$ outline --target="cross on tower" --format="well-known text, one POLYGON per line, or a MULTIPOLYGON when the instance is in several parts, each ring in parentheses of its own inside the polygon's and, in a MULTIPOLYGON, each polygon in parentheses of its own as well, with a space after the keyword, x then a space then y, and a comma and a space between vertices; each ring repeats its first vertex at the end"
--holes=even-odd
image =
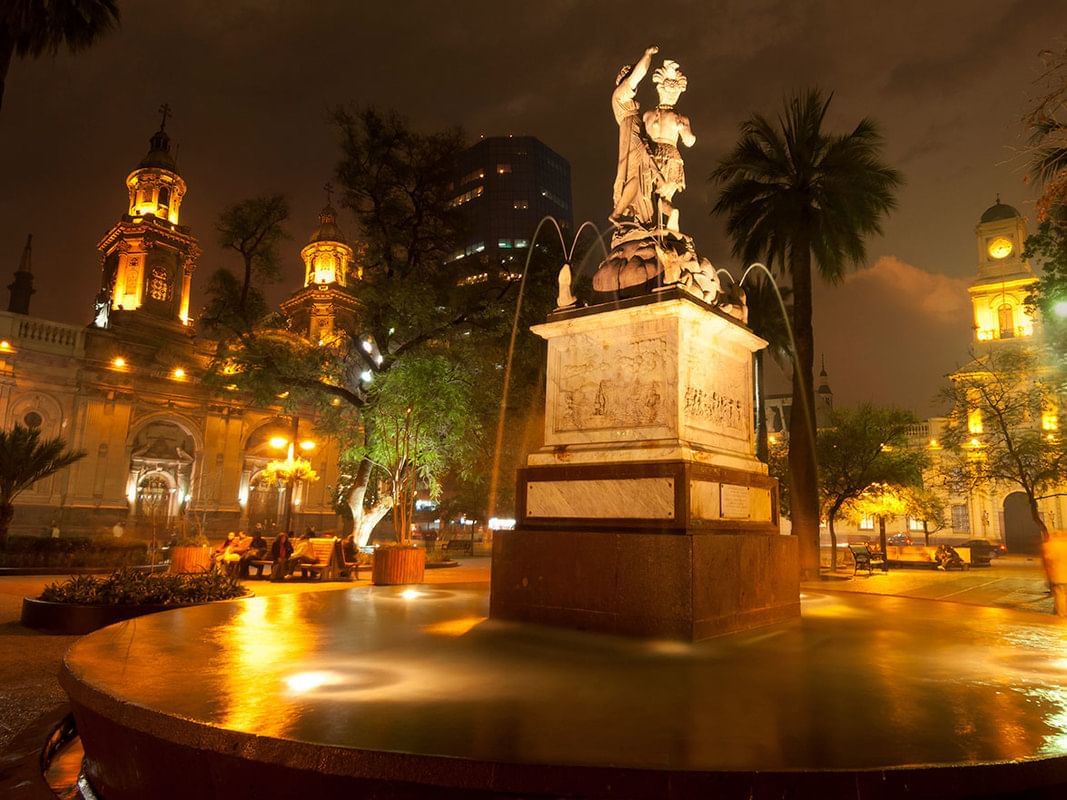
POLYGON ((161 124, 160 130, 164 130, 166 122, 168 117, 172 112, 172 110, 168 103, 165 103, 160 106, 159 111, 162 115, 161 124))
POLYGON ((332 193, 334 188, 331 182, 327 182, 323 187, 327 195, 327 205, 332 205, 332 193))

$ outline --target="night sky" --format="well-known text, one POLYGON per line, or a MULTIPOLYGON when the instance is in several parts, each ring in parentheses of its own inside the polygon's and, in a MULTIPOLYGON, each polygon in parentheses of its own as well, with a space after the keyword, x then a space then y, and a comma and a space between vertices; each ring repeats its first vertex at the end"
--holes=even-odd
MULTIPOLYGON (((469 136, 525 133, 537 136, 571 161, 576 221, 591 218, 603 226, 610 202, 618 133, 608 102, 616 71, 652 44, 680 63, 690 82, 678 109, 690 116, 698 144, 685 154, 689 189, 678 197, 683 231, 695 236, 699 253, 736 273, 720 223, 707 215, 715 194, 705 180, 749 111, 775 111, 785 90, 815 84, 835 92, 828 128, 842 132, 867 114, 882 123, 889 160, 908 180, 884 237, 869 240, 869 261, 838 287, 816 286, 816 348, 825 353, 837 404, 874 400, 931 414, 942 375, 966 360, 970 320, 966 286, 977 269, 974 225, 997 193, 1032 219, 1033 190, 1023 183, 1021 119, 1041 70, 1040 50, 1063 45, 1067 6, 1047 0, 965 0, 889 3, 762 1, 668 3, 534 2, 354 2, 350 0, 172 0, 163 4, 125 1, 122 28, 85 54, 12 64, 0 124, 0 273, 15 269, 27 232, 34 233, 35 315, 87 324, 100 277, 95 244, 127 207, 124 178, 143 156, 164 100, 175 110, 167 129, 180 147, 179 167, 189 186, 181 220, 200 236, 205 253, 193 284, 201 289, 214 267, 237 263, 214 244, 213 221, 221 206, 258 193, 286 192, 293 203, 287 279, 271 296, 296 288, 303 275, 298 252, 316 219, 338 152, 326 109, 348 101, 396 107, 422 129, 461 125, 469 136)), ((655 102, 649 78, 642 105, 655 102)))

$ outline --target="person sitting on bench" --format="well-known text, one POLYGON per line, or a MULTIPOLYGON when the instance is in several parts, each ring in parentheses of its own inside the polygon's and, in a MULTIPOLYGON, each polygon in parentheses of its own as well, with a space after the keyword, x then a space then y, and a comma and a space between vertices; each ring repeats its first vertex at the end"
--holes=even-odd
POLYGON ((284 531, 280 531, 275 538, 271 546, 270 553, 270 559, 272 563, 271 581, 281 581, 286 573, 285 572, 287 560, 294 550, 293 544, 290 542, 288 534, 284 531))
POLYGON ((267 555, 268 549, 267 541, 263 536, 262 527, 258 522, 257 524, 247 550, 243 553, 239 569, 239 577, 246 580, 250 574, 251 562, 265 559, 267 555))
POLYGON ((286 566, 286 576, 292 576, 295 571, 308 564, 312 564, 317 562, 312 545, 312 534, 310 530, 300 536, 293 548, 292 555, 288 558, 286 566))

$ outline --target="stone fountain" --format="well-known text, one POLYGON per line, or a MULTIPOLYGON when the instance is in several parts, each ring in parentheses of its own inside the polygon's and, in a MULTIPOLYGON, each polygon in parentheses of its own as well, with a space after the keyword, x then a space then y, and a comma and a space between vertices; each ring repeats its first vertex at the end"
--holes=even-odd
POLYGON ((674 198, 685 186, 684 164, 677 146, 696 143, 689 121, 674 108, 688 81, 677 63, 668 59, 653 73, 660 104, 640 117, 636 93, 657 48, 649 48, 633 67, 621 71, 611 100, 620 132, 611 247, 592 279, 593 296, 584 304, 571 291, 570 267, 561 269, 558 308, 533 331, 549 342, 544 445, 518 474, 516 529, 495 536, 491 604, 492 617, 622 634, 695 640, 790 619, 800 614, 796 541, 779 533, 777 484, 754 454, 753 355, 767 344, 747 328, 743 292, 723 292, 711 261, 699 257, 692 238, 681 232, 674 198))

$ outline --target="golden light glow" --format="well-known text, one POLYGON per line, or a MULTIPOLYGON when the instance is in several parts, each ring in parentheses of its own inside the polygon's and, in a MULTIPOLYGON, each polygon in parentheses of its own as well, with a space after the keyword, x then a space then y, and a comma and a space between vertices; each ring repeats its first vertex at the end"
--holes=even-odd
POLYGON ((988 252, 991 257, 998 260, 1005 258, 1013 252, 1013 245, 1011 241, 1005 237, 997 237, 990 242, 988 246, 988 252))
POLYGON ((1042 429, 1048 431, 1054 431, 1058 430, 1058 416, 1056 412, 1046 412, 1042 414, 1042 429))
POLYGON ((116 356, 111 362, 113 367, 117 369, 121 369, 126 367, 126 360, 120 356, 116 356))
POLYGON ((425 632, 436 635, 455 637, 459 637, 464 635, 477 625, 485 621, 487 618, 483 616, 468 616, 451 620, 447 620, 425 626, 421 629, 425 632))
POLYGON ((0 352, 10 352, 13 348, 8 340, 0 340, 0 352))
POLYGON ((404 589, 400 594, 401 597, 406 600, 410 600, 415 599, 422 596, 422 593, 417 590, 412 588, 404 589))
POLYGON ((931 438, 929 441, 929 447, 932 449, 938 449, 940 445, 936 438, 931 438))
POLYGON ((980 434, 984 432, 982 413, 980 409, 974 409, 968 413, 968 431, 973 434, 980 434))
POLYGON ((185 378, 186 374, 185 370, 181 367, 177 367, 171 372, 173 379, 180 380, 185 378))
POLYGON ((315 442, 311 440, 304 440, 300 442, 300 449, 307 451, 314 450, 316 446, 315 442))
POLYGON ((969 443, 971 447, 976 448, 980 446, 980 440, 976 437, 972 437, 969 443))
POLYGON ((340 678, 336 673, 324 671, 309 671, 295 674, 285 680, 287 686, 293 693, 305 693, 324 686, 340 683, 340 678))
POLYGON ((285 437, 279 436, 273 436, 269 441, 270 446, 276 449, 280 449, 285 447, 288 445, 288 441, 285 437))

